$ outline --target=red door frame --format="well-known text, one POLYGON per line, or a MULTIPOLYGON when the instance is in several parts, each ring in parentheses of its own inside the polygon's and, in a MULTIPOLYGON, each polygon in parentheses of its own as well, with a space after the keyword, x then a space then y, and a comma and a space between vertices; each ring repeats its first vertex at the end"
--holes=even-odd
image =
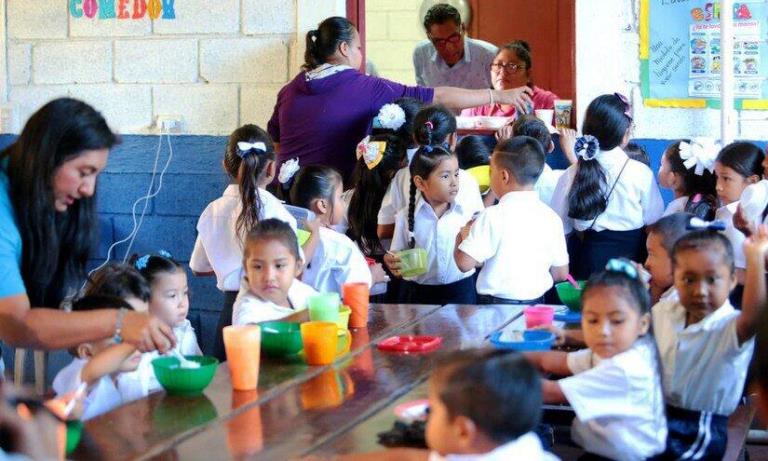
POLYGON ((365 73, 366 63, 366 38, 365 15, 365 0, 346 0, 346 17, 357 27, 360 38, 362 49, 362 56, 363 58, 361 71, 365 73))

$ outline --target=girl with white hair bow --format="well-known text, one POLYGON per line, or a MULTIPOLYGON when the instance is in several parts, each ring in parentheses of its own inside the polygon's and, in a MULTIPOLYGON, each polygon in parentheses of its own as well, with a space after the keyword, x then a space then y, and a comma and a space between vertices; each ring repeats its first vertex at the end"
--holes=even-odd
POLYGON ((714 219, 715 213, 719 205, 716 192, 716 178, 714 174, 714 167, 719 147, 712 138, 695 138, 694 139, 677 141, 667 148, 661 158, 661 166, 658 173, 659 184, 663 187, 672 190, 675 198, 665 209, 664 216, 683 211, 689 212, 707 221, 714 219))

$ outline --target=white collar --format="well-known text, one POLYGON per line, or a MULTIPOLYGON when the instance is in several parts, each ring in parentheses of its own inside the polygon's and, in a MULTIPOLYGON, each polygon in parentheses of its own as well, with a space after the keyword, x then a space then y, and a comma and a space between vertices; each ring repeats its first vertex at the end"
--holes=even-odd
POLYGON ((508 192, 502 196, 499 200, 499 204, 503 203, 518 202, 523 201, 527 202, 535 198, 538 199, 538 193, 534 189, 529 191, 512 191, 508 192))
POLYGON ((444 458, 451 461, 478 461, 482 460, 489 461, 518 459, 525 460, 534 460, 547 459, 538 436, 530 432, 520 436, 516 439, 499 446, 489 452, 481 454, 450 454, 444 458))
POLYGON ((724 304, 714 311, 706 316, 701 320, 686 327, 685 324, 687 313, 684 306, 678 302, 675 306, 675 313, 678 318, 676 319, 683 328, 684 332, 694 333, 700 331, 710 330, 715 324, 727 316, 732 315, 735 311, 729 300, 726 300, 724 304))
POLYGON ((342 64, 334 64, 326 63, 321 65, 316 68, 306 72, 305 77, 306 81, 317 80, 322 79, 352 68, 351 66, 342 64))
POLYGON ((606 151, 602 150, 599 150, 595 158, 599 159, 605 162, 620 162, 623 164, 629 158, 624 151, 620 146, 614 148, 606 151))
MULTIPOLYGON (((435 218, 435 219, 439 219, 431 205, 426 201, 421 193, 417 189, 416 193, 417 195, 415 199, 416 201, 414 212, 414 215, 421 213, 421 210, 426 207, 431 216, 435 218)), ((458 201, 454 201, 453 203, 450 203, 448 208, 443 216, 448 213, 459 213, 464 209, 458 201)))
POLYGON ((225 189, 222 195, 224 196, 231 197, 239 197, 239 185, 235 184, 229 184, 225 189))

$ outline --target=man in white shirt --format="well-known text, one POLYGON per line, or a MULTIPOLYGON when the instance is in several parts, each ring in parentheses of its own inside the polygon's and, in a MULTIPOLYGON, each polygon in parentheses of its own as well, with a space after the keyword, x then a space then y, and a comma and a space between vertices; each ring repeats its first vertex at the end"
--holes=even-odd
POLYGON ((424 25, 428 39, 422 41, 416 46, 413 56, 417 85, 431 87, 446 86, 473 89, 484 89, 492 87, 490 76, 490 66, 498 50, 496 46, 487 42, 470 38, 465 36, 465 28, 457 9, 447 4, 435 4, 427 13, 424 19, 424 25))

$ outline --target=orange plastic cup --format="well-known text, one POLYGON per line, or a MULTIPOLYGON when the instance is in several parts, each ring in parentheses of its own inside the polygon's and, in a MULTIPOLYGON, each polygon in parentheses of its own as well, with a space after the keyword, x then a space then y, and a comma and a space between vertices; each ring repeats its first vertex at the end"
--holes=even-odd
POLYGON ((351 345, 351 336, 348 330, 341 329, 333 322, 310 321, 301 324, 301 332, 306 360, 309 365, 326 365, 330 364, 338 357, 348 352, 351 345), (345 347, 339 348, 339 332, 343 332, 346 343, 345 347))
POLYGON ((346 283, 342 285, 342 293, 344 304, 351 308, 351 313, 349 323, 349 327, 354 328, 367 328, 370 291, 368 284, 363 282, 357 283, 346 283))
POLYGON ((252 390, 258 388, 258 381, 260 362, 261 331, 259 325, 246 325, 242 326, 228 326, 223 329, 224 342, 234 390, 252 390))

